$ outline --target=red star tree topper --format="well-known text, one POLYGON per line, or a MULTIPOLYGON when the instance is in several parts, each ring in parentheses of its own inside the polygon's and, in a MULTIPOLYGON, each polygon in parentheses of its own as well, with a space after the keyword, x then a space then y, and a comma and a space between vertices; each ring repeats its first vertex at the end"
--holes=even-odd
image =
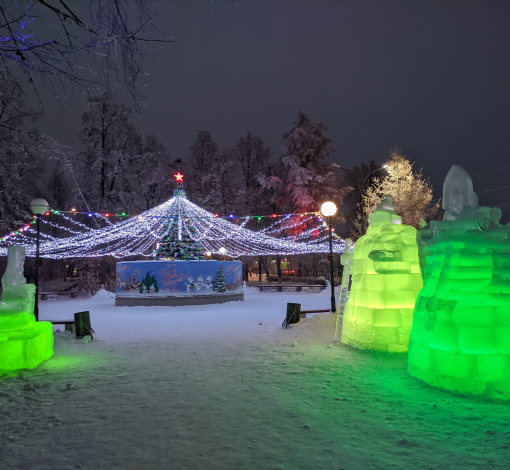
POLYGON ((180 172, 178 172, 178 173, 173 175, 175 178, 177 183, 178 182, 183 182, 183 179, 184 175, 180 174, 180 172))

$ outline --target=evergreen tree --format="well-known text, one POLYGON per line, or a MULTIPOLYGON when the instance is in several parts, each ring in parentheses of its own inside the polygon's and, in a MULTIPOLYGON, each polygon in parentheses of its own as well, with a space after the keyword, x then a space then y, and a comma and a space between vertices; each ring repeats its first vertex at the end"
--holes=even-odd
POLYGON ((151 286, 154 286, 155 293, 157 293, 159 292, 159 288, 155 275, 152 275, 151 278, 151 286))
MULTIPOLYGON (((264 188, 273 191, 271 201, 281 210, 297 212, 316 211, 325 200, 329 199, 335 201, 338 207, 343 204, 343 197, 347 192, 347 188, 338 188, 336 183, 338 178, 334 171, 340 165, 327 163, 324 161, 334 149, 330 145, 331 139, 324 134, 328 129, 323 123, 311 118, 304 112, 298 110, 298 119, 293 124, 292 130, 283 134, 284 144, 282 157, 270 176, 264 175, 259 175, 259 181, 264 188)), ((337 218, 342 219, 340 212, 337 218)))
POLYGON ((205 260, 205 258, 202 247, 196 233, 196 229, 190 225, 185 225, 181 218, 181 238, 179 241, 179 221, 176 219, 169 219, 165 224, 165 235, 159 243, 156 253, 156 259, 181 260, 205 260))
POLYGON ((217 293, 222 293, 226 292, 227 288, 226 280, 225 277, 222 264, 220 267, 217 273, 216 278, 213 284, 213 291, 217 293))
POLYGON ((139 290, 140 293, 142 294, 145 290, 147 293, 150 292, 151 286, 152 288, 153 286, 155 294, 159 292, 159 288, 155 275, 151 275, 147 271, 146 275, 141 283, 139 290))

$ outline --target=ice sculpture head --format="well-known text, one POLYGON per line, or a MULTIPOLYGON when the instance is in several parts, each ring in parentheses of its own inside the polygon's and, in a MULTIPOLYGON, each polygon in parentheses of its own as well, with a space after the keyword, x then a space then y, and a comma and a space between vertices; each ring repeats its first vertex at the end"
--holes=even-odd
POLYGON ((443 195, 442 208, 450 211, 452 215, 459 214, 464 207, 475 207, 478 201, 476 195, 473 190, 473 186, 471 178, 468 172, 462 167, 458 165, 453 165, 447 175, 444 182, 443 189, 443 195))
POLYGON ((393 196, 388 194, 383 199, 376 207, 376 209, 374 213, 369 214, 369 223, 384 223, 401 224, 402 220, 400 216, 396 215, 393 203, 394 199, 393 196))
POLYGON ((376 212, 383 210, 391 211, 395 211, 393 201, 394 203, 394 199, 393 196, 388 194, 389 195, 385 195, 384 199, 378 204, 376 208, 376 212))
POLYGON ((16 287, 26 285, 26 280, 23 274, 25 257, 25 248, 21 246, 8 246, 8 256, 7 267, 2 279, 2 285, 4 288, 9 287, 16 287))
POLYGON ((346 238, 344 242, 345 244, 344 253, 350 253, 351 251, 351 247, 353 243, 352 239, 350 238, 346 238))

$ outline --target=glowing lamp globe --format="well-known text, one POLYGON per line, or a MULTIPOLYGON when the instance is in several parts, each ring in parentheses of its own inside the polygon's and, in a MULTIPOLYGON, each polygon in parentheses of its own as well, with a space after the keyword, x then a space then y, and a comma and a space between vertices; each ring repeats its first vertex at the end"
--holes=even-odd
POLYGON ((49 206, 48 202, 44 199, 40 198, 37 198, 31 201, 30 205, 31 209, 34 215, 43 215, 48 210, 49 206))
POLYGON ((338 209, 335 203, 331 201, 327 201, 322 204, 320 211, 323 216, 327 217, 334 216, 337 212, 338 209))
POLYGON ((222 255, 226 253, 227 250, 223 247, 220 247, 218 251, 220 251, 218 252, 222 254, 222 255))

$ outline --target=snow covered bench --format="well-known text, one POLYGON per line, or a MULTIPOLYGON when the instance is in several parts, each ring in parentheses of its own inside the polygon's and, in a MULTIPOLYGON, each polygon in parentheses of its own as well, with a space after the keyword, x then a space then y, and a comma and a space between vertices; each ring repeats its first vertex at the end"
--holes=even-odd
POLYGON ((298 292, 306 291, 317 292, 321 292, 327 286, 318 284, 320 285, 301 285, 297 286, 289 285, 262 285, 256 286, 260 292, 265 291, 270 291, 283 292, 283 289, 298 292))
POLYGON ((73 319, 71 320, 43 320, 49 322, 53 325, 61 325, 59 324, 65 325, 65 331, 71 331, 74 336, 76 334, 75 325, 75 320, 73 319))
POLYGON ((39 293, 38 295, 40 296, 41 300, 48 300, 48 296, 51 295, 70 295, 72 299, 73 298, 77 298, 78 292, 74 291, 65 291, 63 292, 49 292, 39 293))

